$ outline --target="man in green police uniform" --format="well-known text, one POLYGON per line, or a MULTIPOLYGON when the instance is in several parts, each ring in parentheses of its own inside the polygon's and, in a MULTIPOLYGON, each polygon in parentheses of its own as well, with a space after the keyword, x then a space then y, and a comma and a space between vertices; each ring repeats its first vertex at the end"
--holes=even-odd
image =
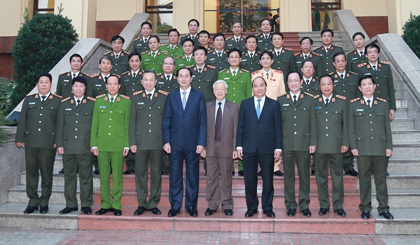
POLYGON ((177 72, 180 68, 189 67, 195 65, 195 61, 193 58, 194 43, 193 42, 191 39, 186 39, 180 44, 182 44, 184 55, 180 56, 176 58, 175 72, 177 72))
POLYGON ((363 96, 350 101, 349 118, 349 125, 350 145, 353 155, 359 157, 357 162, 359 173, 359 177, 360 195, 361 203, 359 207, 362 219, 369 219, 372 208, 371 201, 371 179, 372 171, 374 171, 374 178, 376 189, 376 197, 379 204, 377 208, 379 215, 387 219, 393 219, 393 215, 389 212, 387 184, 386 178, 387 172, 387 160, 392 154, 392 137, 389 116, 390 112, 387 101, 381 98, 374 96, 376 86, 374 78, 368 74, 359 78, 359 87, 363 96))
POLYGON ((213 84, 217 79, 218 75, 214 66, 210 66, 205 64, 206 59, 207 55, 207 49, 201 46, 194 48, 194 58, 196 65, 191 68, 193 74, 193 78, 191 86, 195 89, 203 93, 206 101, 207 102, 213 101, 215 98, 213 92, 213 84))
POLYGON ((72 88, 74 96, 66 98, 62 102, 58 113, 56 138, 57 152, 62 155, 65 181, 64 194, 66 201, 66 207, 59 214, 66 214, 78 210, 78 204, 76 196, 77 178, 75 169, 79 168, 80 194, 81 210, 86 214, 92 214, 91 207, 93 203, 93 188, 92 165, 92 154, 90 150, 90 139, 92 118, 95 99, 84 95, 86 90, 87 80, 82 77, 75 77, 72 82, 72 88))
POLYGON ((157 215, 162 213, 157 207, 161 197, 161 176, 162 142, 162 126, 163 110, 168 92, 155 90, 156 81, 156 74, 151 70, 146 70, 143 75, 142 82, 145 91, 139 91, 134 94, 131 105, 129 131, 129 141, 131 151, 136 155, 135 174, 136 186, 137 194, 137 198, 139 205, 133 215, 140 215, 148 210, 157 215), (148 178, 149 160, 150 162, 150 195, 148 195, 149 191, 147 186, 148 178))
POLYGON ((295 68, 301 75, 302 73, 301 69, 305 60, 311 60, 314 66, 314 74, 315 76, 319 76, 323 74, 322 66, 321 61, 320 54, 317 53, 312 51, 313 40, 311 38, 307 37, 303 37, 300 41, 300 45, 302 52, 299 53, 294 56, 295 62, 295 68))
POLYGON ((334 36, 334 32, 330 29, 325 29, 321 31, 321 40, 323 44, 324 45, 320 47, 315 49, 314 52, 320 54, 322 67, 322 72, 321 74, 317 74, 317 76, 320 76, 324 74, 328 74, 334 71, 333 60, 333 56, 338 52, 344 52, 343 48, 332 44, 334 36))
POLYGON ((303 80, 299 72, 292 72, 288 74, 287 82, 290 92, 284 94, 277 99, 280 104, 282 117, 283 138, 283 142, 288 142, 283 145, 284 186, 285 198, 285 204, 288 216, 295 216, 297 205, 295 195, 295 168, 297 167, 299 178, 299 208, 305 217, 312 216, 309 207, 310 178, 309 171, 311 154, 315 153, 316 145, 316 124, 315 111, 313 107, 313 99, 311 95, 302 91, 301 87, 303 80))
MULTIPOLYGON (((232 49, 227 52, 230 68, 220 71, 217 80, 221 80, 225 81, 228 85, 229 89, 226 95, 226 99, 239 105, 241 104, 242 100, 252 97, 252 91, 251 76, 249 72, 243 69, 240 69, 239 66, 241 59, 241 52, 237 49, 232 49)), ((238 175, 243 176, 244 174, 243 170, 242 161, 238 161, 238 175)))
POLYGON ((141 24, 141 37, 134 39, 132 46, 133 48, 133 52, 138 52, 136 53, 142 54, 142 53, 150 50, 149 48, 148 41, 150 37, 150 35, 152 31, 152 25, 151 23, 146 21, 141 24))
POLYGON ((91 134, 91 150, 94 155, 98 157, 100 171, 101 195, 101 209, 96 212, 97 215, 101 215, 111 211, 117 216, 122 215, 121 208, 122 184, 123 161, 124 157, 128 155, 129 149, 128 130, 129 124, 130 104, 130 98, 124 95, 118 94, 121 85, 117 75, 111 75, 107 80, 106 86, 108 93, 97 97, 93 114, 91 134), (112 165, 112 178, 113 182, 112 193, 112 200, 110 196, 110 168, 112 165))
POLYGON ((356 49, 347 54, 347 61, 348 59, 347 66, 347 70, 350 71, 358 73, 358 68, 357 66, 363 63, 367 63, 368 61, 366 57, 364 52, 365 46, 365 36, 362 32, 357 32, 352 36, 354 47, 355 45, 356 49))
POLYGON ((283 72, 285 84, 285 87, 287 87, 286 81, 287 75, 290 71, 295 71, 295 66, 294 55, 293 51, 290 50, 283 47, 284 41, 284 37, 282 33, 278 32, 274 32, 271 36, 271 38, 273 46, 272 52, 273 56, 273 63, 271 67, 272 68, 276 70, 280 70, 283 72))
POLYGON ((123 50, 122 49, 124 42, 124 38, 118 35, 116 35, 111 38, 112 51, 110 51, 104 54, 110 56, 112 61, 113 61, 113 66, 111 72, 111 73, 119 75, 129 70, 128 57, 129 53, 123 50))
POLYGON ((15 144, 19 148, 21 147, 25 149, 26 189, 27 196, 29 197, 29 204, 23 213, 32 213, 39 208, 41 214, 47 213, 49 201, 52 191, 52 182, 53 168, 55 157, 55 150, 56 146, 54 137, 56 132, 56 120, 59 107, 61 103, 61 96, 51 94, 52 76, 48 73, 42 73, 38 76, 37 85, 38 93, 27 95, 22 105, 22 109, 16 134, 15 144), (38 188, 39 174, 41 174, 41 196, 38 195, 38 188))
POLYGON ((155 71, 155 73, 161 73, 162 71, 162 62, 164 58, 168 55, 165 51, 159 51, 160 38, 156 35, 152 35, 149 39, 149 46, 150 50, 141 54, 141 59, 142 61, 141 66, 141 70, 145 71, 143 70, 151 69, 155 71))
POLYGON ((183 55, 184 53, 182 46, 179 44, 178 43, 180 34, 179 33, 177 29, 170 29, 168 32, 168 44, 160 46, 159 50, 162 51, 164 51, 169 55, 174 58, 176 58, 183 55))
POLYGON ((314 105, 316 120, 317 130, 315 130, 317 140, 316 147, 316 151, 314 155, 314 160, 316 168, 316 179, 318 187, 318 197, 320 204, 319 216, 324 216, 329 212, 330 206, 330 200, 328 190, 328 175, 329 169, 331 170, 332 188, 332 200, 334 212, 345 218, 346 214, 343 208, 344 197, 343 176, 343 154, 349 150, 348 121, 348 111, 349 105, 344 96, 333 94, 334 88, 332 78, 326 74, 319 77, 319 84, 322 94, 314 97, 314 105))
POLYGON ((271 33, 272 26, 270 20, 266 19, 262 19, 264 20, 261 20, 260 25, 261 33, 257 35, 256 36, 257 41, 258 45, 258 51, 261 52, 265 50, 271 50, 273 49, 273 45, 271 41, 271 33))
POLYGON ((255 36, 254 35, 250 35, 246 37, 245 41, 246 51, 241 55, 242 59, 240 65, 241 68, 246 70, 247 71, 251 74, 255 71, 261 70, 262 68, 261 64, 260 63, 260 52, 257 51, 257 40, 255 36))

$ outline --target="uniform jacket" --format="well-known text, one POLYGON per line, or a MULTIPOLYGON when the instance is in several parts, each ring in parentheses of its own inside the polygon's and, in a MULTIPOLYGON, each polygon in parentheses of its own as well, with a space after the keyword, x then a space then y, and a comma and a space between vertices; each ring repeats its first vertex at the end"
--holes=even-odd
POLYGON ((202 72, 198 73, 197 66, 195 66, 191 68, 193 75, 193 80, 191 86, 204 94, 206 102, 209 102, 214 100, 215 98, 213 92, 213 84, 217 79, 218 73, 217 75, 216 67, 212 66, 205 65, 202 72))
POLYGON ((324 74, 328 74, 336 70, 333 64, 333 57, 336 53, 341 52, 345 53, 344 52, 343 48, 339 46, 333 45, 331 45, 327 53, 326 50, 323 45, 322 47, 317 48, 313 51, 319 54, 320 54, 322 67, 322 74, 317 74, 317 76, 320 76, 324 74))
POLYGON ((258 70, 262 69, 262 67, 260 63, 260 52, 256 51, 255 52, 252 58, 249 56, 247 51, 243 53, 241 58, 240 67, 241 68, 251 73, 258 70))
POLYGON ((195 65, 196 64, 194 59, 192 55, 189 61, 187 61, 187 57, 186 59, 185 55, 183 55, 176 58, 175 73, 181 68, 187 67, 191 67, 195 65))
POLYGON ((336 73, 338 72, 333 72, 329 74, 333 79, 334 85, 334 93, 346 97, 348 101, 349 100, 353 99, 360 96, 360 91, 358 87, 358 76, 356 73, 347 71, 343 79, 336 73))
POLYGON ((218 72, 224 69, 226 69, 230 67, 230 66, 227 59, 227 52, 225 49, 223 52, 222 57, 220 57, 217 55, 217 51, 213 50, 212 52, 208 52, 207 58, 206 60, 206 64, 209 65, 216 67, 216 69, 218 72))
POLYGON ((178 82, 177 81, 177 77, 174 75, 172 75, 171 79, 168 81, 167 81, 164 73, 162 73, 157 75, 157 80, 156 89, 158 90, 162 90, 168 92, 168 93, 173 91, 179 88, 178 82))
MULTIPOLYGON (((310 52, 310 53, 307 59, 312 61, 313 62, 315 71, 314 76, 319 76, 323 75, 323 70, 321 61, 320 54, 314 52, 310 52)), ((296 71, 302 74, 302 70, 301 69, 305 60, 304 57, 304 55, 300 52, 294 56, 295 67, 296 71)))
POLYGON ((128 57, 130 53, 127 52, 123 50, 120 54, 118 58, 115 57, 114 52, 111 51, 104 54, 105 55, 109 55, 111 58, 113 62, 111 73, 115 74, 120 75, 130 69, 128 62, 128 57))
POLYGON ((306 80, 307 79, 303 78, 303 81, 301 89, 304 92, 306 92, 314 96, 316 95, 320 95, 321 93, 319 85, 318 78, 316 77, 312 77, 312 79, 309 84, 309 86, 306 82, 306 80))
POLYGON ((146 52, 143 52, 141 55, 142 61, 140 69, 143 71, 149 69, 150 69, 154 70, 156 74, 162 73, 163 71, 162 67, 163 61, 166 56, 169 56, 165 53, 162 53, 164 52, 158 50, 156 55, 153 57, 150 50, 146 52))
POLYGON ((140 69, 137 73, 136 77, 134 79, 132 72, 128 71, 122 74, 120 78, 121 86, 120 90, 119 92, 132 98, 134 92, 135 92, 139 91, 143 89, 143 87, 141 83, 142 76, 142 72, 140 69))
POLYGON ((226 39, 225 42, 225 50, 229 50, 234 48, 238 49, 241 53, 246 51, 245 42, 245 37, 244 39, 241 35, 239 42, 236 42, 235 37, 233 36, 231 37, 226 39))
POLYGON ((138 52, 136 53, 141 54, 150 50, 149 48, 148 41, 146 42, 144 42, 142 37, 141 37, 134 39, 132 47, 133 51, 134 52, 138 52))
POLYGON ((287 79, 287 75, 290 71, 294 71, 296 70, 295 66, 294 55, 293 51, 290 50, 283 47, 281 53, 280 51, 280 55, 277 54, 274 49, 271 51, 273 55, 273 63, 271 67, 272 69, 279 70, 283 72, 284 80, 285 82, 287 79))
POLYGON ((224 80, 228 85, 228 91, 226 97, 226 99, 240 105, 241 101, 252 96, 252 91, 251 78, 250 73, 243 69, 239 69, 238 72, 234 77, 229 68, 224 70, 220 71, 217 79, 224 80))
MULTIPOLYGON (((71 76, 71 72, 67 72, 60 74, 57 83, 56 92, 54 92, 62 97, 65 98, 73 96, 72 87, 72 82, 73 78, 71 76)), ((79 72, 78 76, 80 77, 84 77, 88 85, 90 82, 90 77, 89 75, 85 73, 79 72)))
POLYGON ((170 44, 165 44, 167 45, 161 45, 159 48, 160 51, 164 51, 164 53, 166 53, 170 56, 175 59, 176 58, 180 56, 184 55, 183 47, 179 44, 175 44, 177 45, 172 49, 171 50, 170 44))
POLYGON ((364 53, 361 57, 358 51, 359 50, 353 50, 353 51, 347 54, 347 70, 350 71, 357 73, 358 72, 358 68, 357 66, 363 63, 368 63, 368 61, 364 53))
POLYGON ((265 70, 261 69, 252 73, 251 77, 251 81, 253 81, 256 77, 261 76, 266 81, 267 85, 267 87, 266 96, 274 100, 278 100, 276 99, 281 95, 285 93, 285 88, 284 77, 282 71, 271 69, 268 79, 265 70))
POLYGON ((269 38, 264 38, 264 34, 262 33, 258 33, 260 34, 256 35, 257 41, 257 45, 258 45, 257 49, 260 53, 261 52, 265 50, 272 50, 273 48, 272 42, 271 39, 271 32, 268 37, 269 38))

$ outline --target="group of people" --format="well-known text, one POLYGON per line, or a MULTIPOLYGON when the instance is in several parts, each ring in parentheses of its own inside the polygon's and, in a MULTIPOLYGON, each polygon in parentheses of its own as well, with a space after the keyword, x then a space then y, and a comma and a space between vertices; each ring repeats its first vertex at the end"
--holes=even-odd
POLYGON ((95 213, 99 215, 111 212, 118 216, 122 214, 121 203, 123 174, 135 174, 138 206, 133 215, 140 215, 148 211, 160 216, 161 174, 169 174, 170 181, 169 198, 171 206, 167 216, 176 216, 182 208, 184 192, 183 182, 184 160, 186 164, 185 210, 192 216, 198 216, 199 166, 200 157, 205 159, 205 171, 207 178, 206 197, 209 203, 205 215, 212 215, 220 207, 226 216, 233 215, 232 177, 235 173, 234 160, 238 159, 238 176, 244 176, 247 210, 244 217, 251 217, 257 212, 259 204, 257 193, 258 174, 263 177, 262 210, 269 217, 275 217, 272 203, 274 196, 273 176, 284 176, 285 205, 289 216, 295 216, 297 207, 306 216, 312 216, 309 206, 310 174, 316 176, 320 206, 319 215, 326 215, 330 209, 328 186, 329 167, 332 178, 332 207, 337 216, 346 216, 343 206, 344 198, 343 174, 359 176, 362 218, 369 219, 371 210, 371 176, 373 172, 379 202, 378 213, 388 219, 394 218, 389 211, 386 181, 388 158, 392 153, 392 141, 390 123, 396 115, 395 94, 390 64, 379 60, 380 47, 373 43, 366 45, 364 35, 359 32, 353 35, 355 50, 346 55, 342 48, 333 44, 334 31, 327 29, 321 32, 322 46, 312 51, 313 40, 307 36, 300 39, 302 52, 295 55, 283 46, 284 36, 279 32, 271 32, 271 22, 267 19, 261 20, 261 34, 242 36, 241 22, 232 23, 233 36, 226 39, 223 33, 213 34, 213 47, 208 46, 210 35, 206 30, 199 31, 199 22, 193 19, 188 22, 189 33, 181 36, 175 28, 168 31, 169 45, 160 45, 159 37, 151 34, 152 25, 148 22, 141 23, 141 37, 133 41, 133 51, 129 53, 122 49, 125 39, 119 35, 111 38, 112 49, 99 60, 99 73, 91 76, 82 72, 83 58, 75 53, 70 58, 71 71, 59 75, 56 94, 51 94, 52 78, 48 73, 39 75, 37 83, 38 93, 28 95, 24 100, 16 136, 16 147, 25 147, 28 205, 23 213, 32 213, 40 208, 40 213, 47 213, 52 187, 53 166, 56 152, 63 155, 66 207, 59 213, 64 214, 79 210, 76 195, 76 173, 79 172, 81 209, 86 214, 92 214, 93 196, 92 172, 100 175, 101 193, 101 208, 95 213), (299 182, 298 203, 295 197, 295 169, 297 165, 299 182), (37 192, 39 173, 41 174, 41 197, 37 192), (353 167, 353 158, 358 157, 358 174, 353 167), (282 157, 284 173, 279 169, 282 157), (123 172, 124 158, 128 169, 123 172), (112 173, 112 194, 109 186, 112 173))

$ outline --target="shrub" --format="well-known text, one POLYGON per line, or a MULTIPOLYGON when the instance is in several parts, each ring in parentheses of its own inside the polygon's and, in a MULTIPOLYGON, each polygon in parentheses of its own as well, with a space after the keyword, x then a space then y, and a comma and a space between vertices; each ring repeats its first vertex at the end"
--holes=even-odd
POLYGON ((420 16, 415 16, 410 13, 410 18, 405 24, 403 28, 403 35, 402 37, 407 44, 420 59, 420 16))

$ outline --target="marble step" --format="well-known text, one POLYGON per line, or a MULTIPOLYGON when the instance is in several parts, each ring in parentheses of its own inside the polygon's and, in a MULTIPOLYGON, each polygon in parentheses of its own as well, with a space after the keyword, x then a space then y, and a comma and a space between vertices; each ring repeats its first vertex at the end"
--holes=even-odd
MULTIPOLYGON (((389 172, 389 176, 387 178, 387 183, 388 189, 415 189, 415 190, 420 192, 420 172, 393 172, 387 171, 389 172)), ((372 177, 372 184, 374 183, 374 179, 372 177)))
POLYGON ((406 130, 410 129, 414 129, 414 119, 412 118, 395 118, 391 123, 391 129, 394 130, 400 130, 404 129, 406 130))
POLYGON ((418 235, 420 230, 420 208, 394 208, 392 206, 390 210, 395 218, 391 221, 383 218, 377 214, 376 210, 372 212, 372 214, 376 220, 375 223, 375 228, 376 234, 391 235, 399 235, 403 234, 408 235, 418 235))
POLYGON ((420 140, 420 130, 412 129, 395 129, 393 130, 392 131, 392 138, 393 142, 402 142, 400 143, 409 142, 415 142, 420 140))
POLYGON ((393 151, 392 155, 394 156, 401 157, 414 157, 412 156, 419 157, 420 155, 420 141, 416 141, 418 142, 393 142, 393 151))
POLYGON ((403 170, 407 172, 420 172, 420 157, 412 156, 400 157, 396 156, 392 156, 389 160, 388 171, 391 172, 400 172, 403 170))
MULTIPOLYGON (((392 208, 419 208, 420 198, 420 190, 418 189, 388 189, 388 197, 389 195, 388 205, 392 208)), ((376 193, 375 189, 372 189, 372 207, 376 208, 377 206, 378 208, 378 203, 376 199, 376 193)))

